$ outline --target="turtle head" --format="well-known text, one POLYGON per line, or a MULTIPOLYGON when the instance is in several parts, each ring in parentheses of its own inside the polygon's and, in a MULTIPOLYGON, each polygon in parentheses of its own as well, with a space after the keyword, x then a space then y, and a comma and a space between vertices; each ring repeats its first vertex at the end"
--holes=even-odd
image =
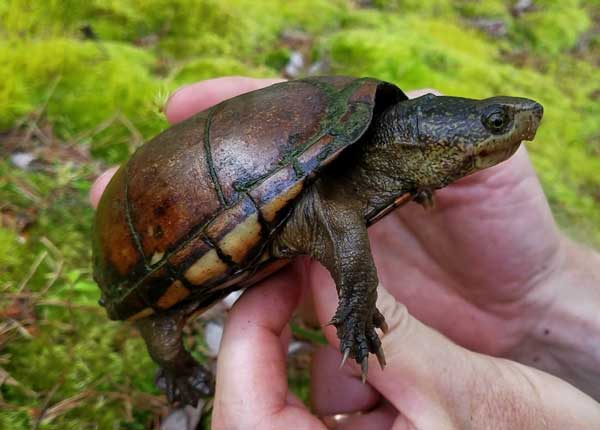
POLYGON ((455 97, 438 96, 429 94, 403 103, 403 114, 399 119, 402 132, 398 133, 401 157, 413 164, 412 171, 415 186, 426 188, 440 188, 455 180, 474 172, 497 164, 507 159, 515 153, 522 141, 533 139, 543 115, 543 107, 535 101, 523 98, 509 97, 495 97, 482 100, 477 100, 455 97), (423 170, 418 165, 428 167, 423 170))

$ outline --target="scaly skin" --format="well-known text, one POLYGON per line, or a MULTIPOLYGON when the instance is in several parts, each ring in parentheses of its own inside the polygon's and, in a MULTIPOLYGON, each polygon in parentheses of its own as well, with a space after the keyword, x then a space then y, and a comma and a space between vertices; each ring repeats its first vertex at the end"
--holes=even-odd
POLYGON ((319 261, 330 273, 336 285, 339 297, 338 308, 331 322, 336 327, 344 362, 349 356, 361 364, 363 381, 367 377, 369 353, 375 353, 381 366, 385 366, 385 359, 375 327, 385 329, 385 321, 376 307, 378 278, 369 244, 366 225, 369 221, 369 215, 380 210, 399 197, 407 193, 426 207, 432 204, 433 191, 469 174, 505 160, 515 152, 522 140, 533 138, 542 116, 542 107, 529 99, 498 97, 480 101, 451 97, 425 96, 393 106, 373 121, 373 125, 363 138, 344 153, 317 180, 294 207, 291 216, 273 245, 273 255, 285 258, 307 255, 319 261))

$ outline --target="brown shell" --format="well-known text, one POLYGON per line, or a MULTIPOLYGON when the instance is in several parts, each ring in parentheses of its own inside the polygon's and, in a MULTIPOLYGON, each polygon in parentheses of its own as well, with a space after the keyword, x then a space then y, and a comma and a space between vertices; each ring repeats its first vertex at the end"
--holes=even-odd
POLYGON ((249 285, 280 267, 285 262, 277 262, 268 255, 267 244, 284 220, 290 206, 321 167, 335 159, 344 148, 358 140, 370 124, 373 114, 381 107, 407 98, 397 87, 371 78, 321 77, 281 83, 228 100, 168 129, 138 149, 126 165, 121 167, 108 186, 98 207, 94 235, 94 275, 103 292, 102 302, 112 318, 119 319, 142 317, 193 299, 201 305, 208 305, 228 291, 249 285))

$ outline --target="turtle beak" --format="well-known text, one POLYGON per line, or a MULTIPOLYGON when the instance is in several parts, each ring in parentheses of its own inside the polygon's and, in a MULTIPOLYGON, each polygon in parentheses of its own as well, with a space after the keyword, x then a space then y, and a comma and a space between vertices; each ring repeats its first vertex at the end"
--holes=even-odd
POLYGON ((538 128, 543 116, 543 106, 535 101, 530 101, 523 109, 522 115, 526 117, 523 122, 525 129, 523 135, 523 140, 527 140, 530 141, 534 139, 538 128))

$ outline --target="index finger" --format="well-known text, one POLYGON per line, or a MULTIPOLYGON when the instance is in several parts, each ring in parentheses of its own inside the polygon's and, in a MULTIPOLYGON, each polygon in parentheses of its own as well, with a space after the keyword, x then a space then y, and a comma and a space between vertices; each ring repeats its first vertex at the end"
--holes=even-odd
POLYGON ((285 270, 247 291, 235 305, 227 321, 219 355, 216 388, 212 421, 212 429, 241 429, 246 428, 277 429, 323 429, 323 424, 315 417, 311 416, 308 410, 290 397, 287 380, 286 353, 281 343, 281 336, 299 300, 301 284, 292 270, 285 270))

